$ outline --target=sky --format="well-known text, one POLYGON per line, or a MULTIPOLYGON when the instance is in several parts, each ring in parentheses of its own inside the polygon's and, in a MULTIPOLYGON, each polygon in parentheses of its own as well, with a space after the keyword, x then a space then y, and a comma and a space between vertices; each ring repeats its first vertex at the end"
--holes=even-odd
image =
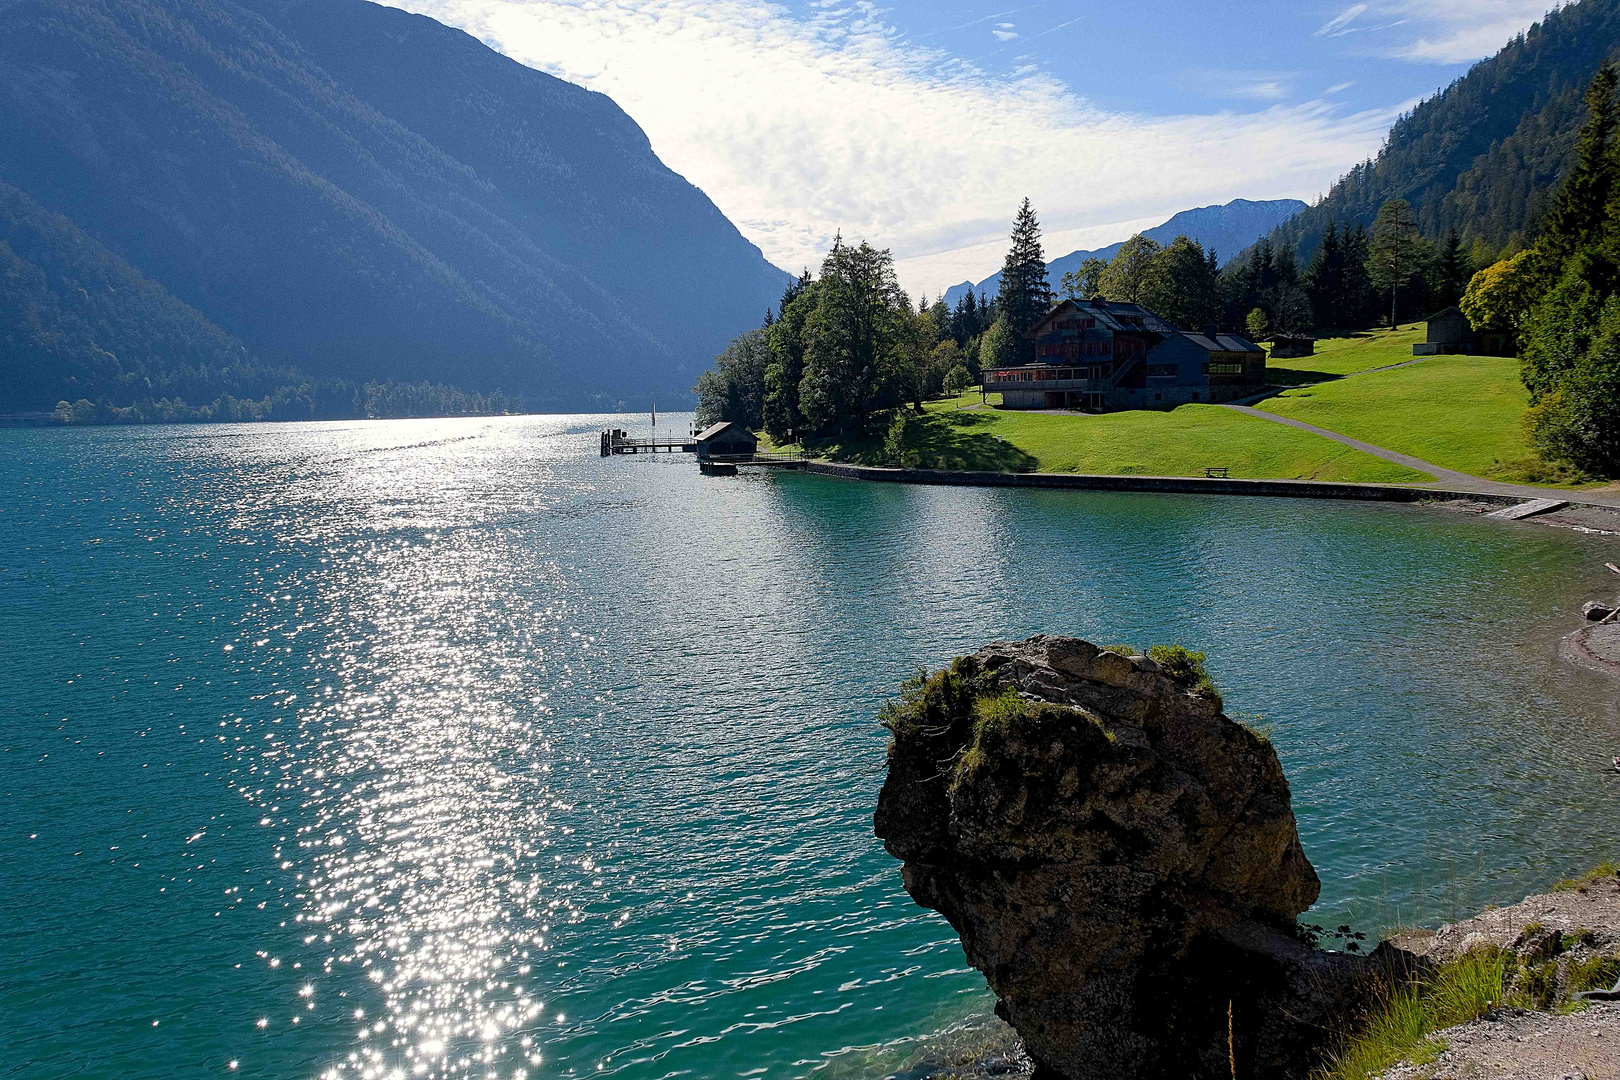
POLYGON ((836 234, 892 250, 902 286, 927 296, 999 269, 1013 215, 1026 195, 1042 220, 1048 258, 1121 240, 1182 210, 1237 199, 1317 198, 1350 166, 1376 153, 1392 121, 1538 20, 1552 0, 1419 0, 1202 2, 1145 0, 1106 4, 1087 0, 894 0, 890 3, 801 0, 389 0, 466 31, 522 63, 609 95, 646 131, 660 159, 702 189, 771 261, 792 272, 817 266, 836 234))

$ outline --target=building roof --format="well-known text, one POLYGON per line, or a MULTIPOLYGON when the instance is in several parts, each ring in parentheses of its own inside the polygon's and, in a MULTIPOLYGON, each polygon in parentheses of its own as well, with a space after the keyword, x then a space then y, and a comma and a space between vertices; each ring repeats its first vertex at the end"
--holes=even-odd
POLYGON ((1051 310, 1027 332, 1027 336, 1035 337, 1049 330, 1048 324, 1063 316, 1078 316, 1095 319, 1096 328, 1124 332, 1146 332, 1168 335, 1176 333, 1173 327, 1151 311, 1139 304, 1109 301, 1100 299, 1086 300, 1066 299, 1051 310))
POLYGON ((696 441, 701 442, 710 440, 723 433, 729 432, 740 435, 748 439, 757 441, 756 437, 743 426, 730 421, 720 421, 707 428, 696 436, 696 441))
POLYGON ((1428 316, 1425 321, 1432 321, 1451 317, 1467 319, 1467 317, 1457 306, 1450 306, 1428 316))
POLYGON ((1186 337, 1209 352, 1263 353, 1259 346, 1236 334, 1223 333, 1205 334, 1207 333, 1184 332, 1186 337))

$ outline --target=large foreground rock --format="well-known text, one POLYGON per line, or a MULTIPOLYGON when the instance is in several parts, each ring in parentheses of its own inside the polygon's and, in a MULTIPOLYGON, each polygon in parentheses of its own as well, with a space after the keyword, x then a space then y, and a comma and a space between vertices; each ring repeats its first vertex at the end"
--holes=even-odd
POLYGON ((874 826, 890 852, 903 861, 904 886, 917 902, 945 914, 999 999, 997 1011, 1018 1030, 1040 1072, 1077 1080, 1147 1078, 1303 1076, 1318 1058, 1327 1029, 1351 1011, 1373 967, 1362 958, 1318 951, 1298 939, 1294 917, 1315 902, 1320 884, 1299 843, 1286 779, 1268 741, 1222 715, 1219 698, 1189 675, 1071 638, 1035 637, 1021 643, 997 642, 913 687, 883 717, 894 734, 874 826))

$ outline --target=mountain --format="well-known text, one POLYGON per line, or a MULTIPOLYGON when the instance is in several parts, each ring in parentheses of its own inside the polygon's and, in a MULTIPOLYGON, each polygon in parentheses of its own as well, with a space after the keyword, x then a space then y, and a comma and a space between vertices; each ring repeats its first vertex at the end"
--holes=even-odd
POLYGON ((1586 115, 1581 96, 1600 65, 1620 59, 1620 0, 1583 0, 1549 12, 1544 19, 1395 123, 1377 158, 1356 166, 1333 186, 1327 196, 1270 233, 1273 245, 1293 245, 1303 260, 1313 253, 1329 221, 1371 224, 1383 202, 1397 197, 1411 202, 1424 235, 1436 240, 1454 229, 1469 245, 1477 242, 1494 252, 1534 237, 1553 192, 1570 164, 1575 134, 1586 115))
POLYGON ((138 387, 143 395, 209 402, 226 393, 261 396, 294 379, 290 372, 261 368, 240 343, 61 216, 50 212, 18 189, 0 182, 0 311, 21 314, 0 325, 0 372, 8 397, 47 408, 61 398, 78 399, 86 387, 138 387))
MULTIPOLYGON (((1231 259, 1282 222, 1306 208, 1305 202, 1292 199, 1257 201, 1236 199, 1226 204, 1203 207, 1179 212, 1163 224, 1145 231, 1143 235, 1166 246, 1183 234, 1231 259)), ((1054 288, 1065 272, 1078 269, 1089 258, 1112 259, 1126 241, 1122 240, 1101 249, 1076 251, 1047 263, 1048 277, 1054 288)), ((964 282, 947 290, 944 300, 952 309, 969 287, 982 294, 995 295, 999 290, 1000 272, 978 283, 964 282)))
MULTIPOLYGON (((75 265, 75 244, 152 299, 148 305, 92 295, 91 307, 125 313, 97 324, 97 348, 119 359, 139 353, 150 374, 171 360, 149 343, 179 325, 255 370, 323 379, 429 381, 521 394, 530 407, 577 407, 604 398, 684 397, 715 353, 777 301, 789 277, 766 261, 701 191, 659 162, 642 130, 608 98, 518 64, 432 19, 358 0, 0 0, 0 176, 18 219, 31 219, 35 288, 55 288, 43 267, 75 265)), ((81 362, 0 383, 0 409, 50 408, 69 379, 95 376, 81 362)), ((0 307, 0 332, 26 337, 27 307, 0 307)), ((173 355, 175 368, 217 369, 192 352, 173 355)), ((137 390, 115 377, 96 386, 113 399, 137 390)), ((57 309, 72 309, 72 297, 57 292, 57 309)))

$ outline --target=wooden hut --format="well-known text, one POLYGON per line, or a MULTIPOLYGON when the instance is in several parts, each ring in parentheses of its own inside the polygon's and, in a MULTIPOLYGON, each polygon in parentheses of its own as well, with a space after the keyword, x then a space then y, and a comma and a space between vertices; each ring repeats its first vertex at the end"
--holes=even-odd
POLYGON ((695 439, 696 454, 700 461, 720 457, 750 456, 757 453, 758 443, 757 437, 742 425, 728 421, 721 421, 700 432, 695 439))
POLYGON ((1426 341, 1412 345, 1413 355, 1471 354, 1476 352, 1476 335, 1467 317, 1457 307, 1451 306, 1428 317, 1426 341))
POLYGON ((1271 359, 1287 359, 1314 356, 1314 338, 1303 335, 1278 335, 1273 338, 1270 353, 1271 359))

